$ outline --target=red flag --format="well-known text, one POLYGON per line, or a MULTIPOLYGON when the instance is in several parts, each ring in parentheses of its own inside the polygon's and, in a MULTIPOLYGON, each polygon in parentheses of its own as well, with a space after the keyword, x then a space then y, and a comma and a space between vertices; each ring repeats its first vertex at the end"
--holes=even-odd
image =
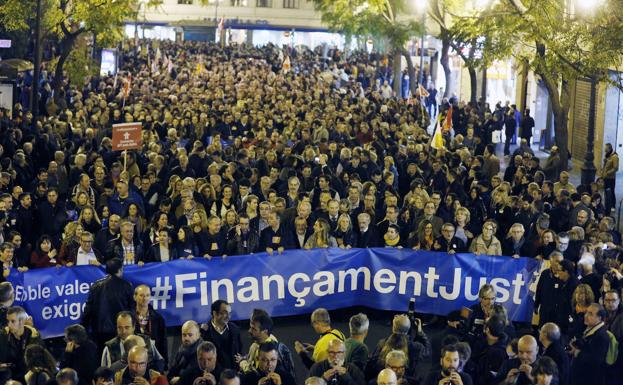
POLYGON ((453 106, 450 106, 450 107, 445 118, 443 126, 443 130, 446 132, 450 130, 452 127, 452 120, 453 110, 453 106))

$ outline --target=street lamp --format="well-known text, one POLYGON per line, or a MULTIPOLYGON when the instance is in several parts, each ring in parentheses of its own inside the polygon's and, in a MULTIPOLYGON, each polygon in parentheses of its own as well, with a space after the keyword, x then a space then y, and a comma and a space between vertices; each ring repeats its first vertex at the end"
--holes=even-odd
POLYGON ((33 128, 35 128, 39 112, 39 94, 38 96, 41 64, 41 30, 42 8, 42 0, 37 0, 36 5, 35 33, 34 42, 34 67, 33 72, 32 93, 31 102, 32 104, 31 109, 33 117, 33 128))
MULTIPOLYGON (((583 165, 581 171, 581 182, 583 186, 588 189, 593 181, 594 182, 596 173, 594 149, 595 126, 596 120, 596 94, 597 80, 595 74, 591 74, 589 78, 590 84, 590 97, 589 106, 588 129, 587 146, 583 165)), ((587 16, 591 16, 595 14, 599 8, 604 4, 604 0, 576 0, 575 3, 576 10, 587 16)))
POLYGON ((213 0, 215 8, 215 36, 214 40, 215 44, 217 40, 217 34, 220 40, 219 22, 218 17, 218 9, 220 1, 221 0, 213 0))
POLYGON ((423 85, 423 76, 424 54, 424 42, 425 36, 426 16, 428 4, 428 0, 415 0, 414 4, 416 9, 417 13, 421 14, 422 20, 421 19, 422 25, 422 32, 420 38, 420 62, 418 78, 418 85, 423 85))

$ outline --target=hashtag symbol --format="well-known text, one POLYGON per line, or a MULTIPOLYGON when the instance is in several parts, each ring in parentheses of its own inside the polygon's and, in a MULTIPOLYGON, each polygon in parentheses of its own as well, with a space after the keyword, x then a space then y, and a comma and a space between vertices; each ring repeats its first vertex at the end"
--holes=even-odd
POLYGON ((168 276, 164 278, 164 283, 163 283, 162 277, 157 277, 155 286, 152 290, 152 300, 153 306, 155 310, 162 309, 166 309, 167 300, 171 299, 170 292, 173 288, 170 284, 170 280, 168 276))

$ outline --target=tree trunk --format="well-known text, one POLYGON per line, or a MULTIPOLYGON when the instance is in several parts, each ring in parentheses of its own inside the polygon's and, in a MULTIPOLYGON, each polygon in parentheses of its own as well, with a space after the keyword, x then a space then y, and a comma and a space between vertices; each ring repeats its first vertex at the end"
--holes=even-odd
POLYGON ((64 65, 72 51, 74 45, 76 40, 79 35, 71 35, 64 38, 60 43, 60 52, 59 59, 57 63, 54 75, 52 86, 54 93, 54 97, 56 101, 60 96, 60 91, 62 87, 63 81, 63 73, 64 65))
POLYGON ((398 48, 394 48, 393 53, 393 78, 394 76, 393 90, 397 98, 401 97, 402 80, 401 63, 401 50, 398 48))
POLYGON ((474 67, 468 66, 467 68, 469 73, 470 79, 470 101, 474 103, 478 102, 477 101, 477 75, 476 70, 474 67))
POLYGON ((571 100, 568 81, 563 78, 561 82, 550 74, 539 71, 537 73, 541 76, 548 91, 554 117, 555 142, 559 149, 561 164, 561 171, 568 169, 568 123, 571 100))
POLYGON ((406 60, 408 68, 408 73, 410 81, 410 87, 411 95, 414 96, 417 88, 416 85, 416 74, 414 65, 411 57, 408 51, 404 49, 402 51, 402 56, 404 56, 406 60))
POLYGON ((443 97, 446 98, 451 95, 451 71, 449 63, 449 57, 450 41, 449 37, 445 36, 442 39, 442 48, 441 52, 440 63, 442 66, 444 72, 445 82, 446 83, 444 92, 443 97))
POLYGON ((346 34, 345 35, 344 54, 344 55, 346 58, 350 56, 350 46, 352 43, 352 34, 348 33, 346 34))

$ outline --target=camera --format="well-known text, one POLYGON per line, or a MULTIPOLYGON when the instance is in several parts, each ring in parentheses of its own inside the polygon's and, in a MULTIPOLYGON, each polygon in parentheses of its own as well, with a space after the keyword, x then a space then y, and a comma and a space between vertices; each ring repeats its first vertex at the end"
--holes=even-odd
POLYGON ((415 317, 415 297, 412 297, 409 302, 408 310, 407 314, 410 319, 414 317, 415 317))

